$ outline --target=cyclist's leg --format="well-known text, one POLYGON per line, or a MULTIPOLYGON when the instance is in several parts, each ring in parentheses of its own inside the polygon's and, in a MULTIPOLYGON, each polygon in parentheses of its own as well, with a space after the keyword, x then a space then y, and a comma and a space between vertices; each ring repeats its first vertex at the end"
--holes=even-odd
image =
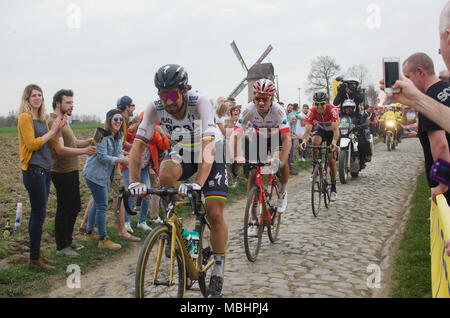
MULTIPOLYGON (((328 164, 330 172, 331 186, 330 201, 335 201, 337 197, 336 180, 337 174, 337 170, 336 159, 334 158, 332 153, 328 153, 328 164)), ((326 138, 327 146, 330 147, 333 139, 333 132, 327 132, 326 138)))
MULTIPOLYGON (((168 187, 177 188, 177 181, 182 177, 183 173, 183 164, 176 158, 169 155, 161 162, 159 173, 159 183, 154 187, 168 187)), ((164 206, 166 206, 167 202, 166 198, 162 198, 164 206)))
MULTIPOLYGON (((322 142, 322 137, 320 134, 316 133, 315 133, 312 138, 312 146, 320 146, 322 142)), ((318 154, 319 150, 317 149, 312 149, 312 160, 313 162, 317 162, 318 158, 318 154)))
POLYGON ((221 294, 225 261, 226 248, 228 237, 228 228, 224 218, 223 212, 227 196, 228 188, 226 184, 226 168, 224 163, 218 163, 214 162, 209 175, 202 190, 203 190, 206 204, 206 210, 211 227, 210 239, 214 257, 214 265, 212 269, 211 276, 210 289, 207 293, 211 296, 217 296, 221 294))

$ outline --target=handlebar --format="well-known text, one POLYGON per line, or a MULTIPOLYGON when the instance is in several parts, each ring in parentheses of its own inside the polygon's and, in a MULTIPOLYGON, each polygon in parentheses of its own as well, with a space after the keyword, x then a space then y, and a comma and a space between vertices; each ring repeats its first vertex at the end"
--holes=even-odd
MULTIPOLYGON (((147 194, 162 196, 169 196, 172 200, 174 196, 178 194, 178 190, 174 188, 170 188, 165 187, 165 188, 147 188, 147 194)), ((124 186, 120 186, 119 191, 119 206, 122 199, 124 202, 124 207, 128 214, 133 215, 137 215, 137 211, 131 209, 128 203, 128 200, 131 196, 129 191, 124 186)), ((194 212, 195 203, 201 202, 201 193, 197 191, 193 190, 188 190, 188 197, 191 202, 192 207, 194 212)))

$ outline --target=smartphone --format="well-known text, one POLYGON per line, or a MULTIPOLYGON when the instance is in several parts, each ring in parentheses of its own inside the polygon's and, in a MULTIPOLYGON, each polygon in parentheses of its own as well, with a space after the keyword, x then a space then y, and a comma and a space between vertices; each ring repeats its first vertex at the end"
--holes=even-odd
POLYGON ((385 87, 385 92, 388 93, 398 93, 401 91, 398 89, 394 89, 393 91, 392 87, 399 78, 400 74, 400 59, 396 57, 387 57, 383 58, 383 72, 385 87))
POLYGON ((434 163, 431 169, 430 174, 431 179, 435 180, 448 186, 450 186, 450 163, 440 158, 438 158, 434 163))

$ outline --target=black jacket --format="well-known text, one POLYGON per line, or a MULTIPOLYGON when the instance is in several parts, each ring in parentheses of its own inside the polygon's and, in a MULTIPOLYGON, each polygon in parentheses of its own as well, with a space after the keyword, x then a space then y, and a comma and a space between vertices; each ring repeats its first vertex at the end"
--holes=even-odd
POLYGON ((357 107, 364 101, 364 98, 362 92, 358 90, 347 93, 346 89, 346 85, 342 84, 338 87, 338 92, 333 102, 334 105, 337 106, 341 105, 344 101, 348 99, 352 99, 355 103, 357 107))

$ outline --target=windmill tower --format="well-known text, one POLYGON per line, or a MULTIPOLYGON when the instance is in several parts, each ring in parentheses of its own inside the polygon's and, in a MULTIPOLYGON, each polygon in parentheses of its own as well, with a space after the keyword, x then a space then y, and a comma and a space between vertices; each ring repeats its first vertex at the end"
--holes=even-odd
MULTIPOLYGON (((230 45, 244 70, 247 72, 247 75, 228 97, 229 98, 235 98, 241 93, 244 88, 248 85, 248 101, 253 100, 253 86, 254 82, 262 78, 266 78, 274 81, 275 76, 274 73, 274 68, 272 63, 261 63, 265 58, 271 51, 273 49, 271 45, 265 50, 261 56, 253 65, 250 69, 248 69, 236 45, 234 40, 230 45)), ((277 92, 277 100, 278 98, 278 90, 277 92)))

